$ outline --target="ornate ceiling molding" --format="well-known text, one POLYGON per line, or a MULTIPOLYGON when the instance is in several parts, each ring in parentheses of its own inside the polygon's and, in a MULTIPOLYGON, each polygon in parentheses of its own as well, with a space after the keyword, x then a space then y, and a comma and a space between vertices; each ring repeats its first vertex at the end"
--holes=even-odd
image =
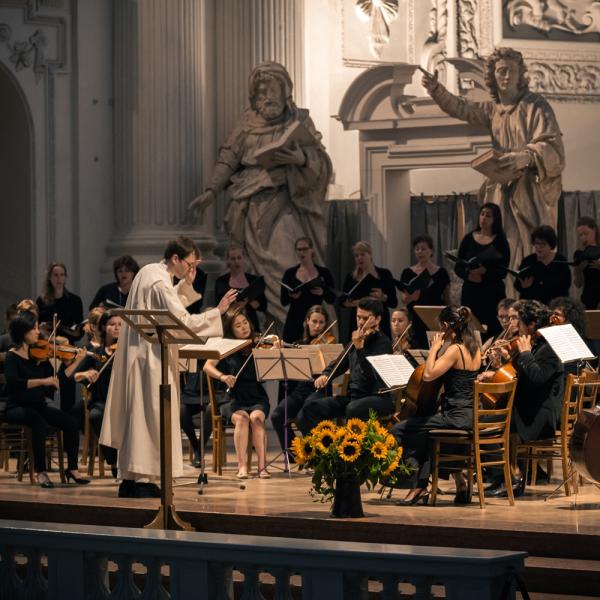
POLYGON ((398 0, 355 0, 355 6, 357 14, 361 20, 369 22, 369 47, 372 53, 376 58, 380 57, 384 46, 388 44, 390 39, 390 30, 389 25, 398 18, 398 0))

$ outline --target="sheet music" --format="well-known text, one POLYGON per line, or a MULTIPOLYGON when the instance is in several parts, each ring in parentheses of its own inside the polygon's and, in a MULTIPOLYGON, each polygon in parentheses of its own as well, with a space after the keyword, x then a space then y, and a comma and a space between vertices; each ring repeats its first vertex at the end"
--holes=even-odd
POLYGON ((594 358, 594 354, 589 348, 584 341, 571 324, 557 325, 539 329, 539 333, 546 339, 556 354, 563 363, 586 359, 594 358))
POLYGON ((399 355, 384 354, 384 355, 370 356, 366 357, 378 374, 388 387, 403 386, 407 384, 414 370, 414 368, 403 355, 399 355))
POLYGON ((219 337, 211 337, 213 338, 208 338, 204 344, 187 344, 179 346, 179 354, 188 357, 192 357, 194 351, 211 351, 218 352, 221 358, 228 356, 234 353, 250 344, 249 340, 232 339, 219 337))

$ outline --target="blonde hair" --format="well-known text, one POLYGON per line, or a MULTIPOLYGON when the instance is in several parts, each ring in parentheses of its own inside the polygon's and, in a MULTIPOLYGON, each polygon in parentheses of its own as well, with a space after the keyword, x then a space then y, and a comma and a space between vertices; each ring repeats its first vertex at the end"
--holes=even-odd
MULTIPOLYGON (((352 246, 352 252, 355 253, 360 252, 369 254, 373 260, 373 250, 371 244, 364 240, 360 240, 352 246)), ((359 270, 358 265, 351 274, 357 281, 364 273, 359 270)))
POLYGON ((84 326, 84 330, 87 335, 92 339, 95 335, 99 337, 98 327, 101 316, 105 313, 107 309, 103 307, 99 306, 91 309, 88 314, 87 322, 84 326))
POLYGON ((37 317, 39 313, 38 307, 35 301, 31 298, 27 298, 20 301, 16 306, 17 313, 27 311, 33 312, 37 317))

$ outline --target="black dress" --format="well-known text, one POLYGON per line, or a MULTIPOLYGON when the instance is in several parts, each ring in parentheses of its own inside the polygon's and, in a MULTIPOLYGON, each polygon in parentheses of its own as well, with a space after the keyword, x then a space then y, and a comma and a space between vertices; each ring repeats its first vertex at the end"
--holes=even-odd
MULTIPOLYGON (((250 413, 254 410, 261 410, 265 415, 265 419, 269 414, 270 406, 268 397, 262 383, 257 381, 254 360, 250 359, 238 377, 235 386, 230 390, 229 395, 231 398, 231 414, 239 410, 245 411, 250 413)), ((222 360, 219 364, 220 370, 225 374, 236 375, 248 356, 242 351, 240 351, 222 360)))
POLYGON ((490 246, 494 246, 502 257, 497 263, 485 264, 486 272, 483 276, 481 283, 467 281, 468 273, 460 262, 456 265, 455 272, 463 281, 461 300, 462 304, 469 307, 480 322, 488 327, 484 337, 485 338, 497 335, 502 330, 496 316, 498 302, 505 297, 505 287, 504 280, 510 260, 510 248, 505 237, 497 235, 491 244, 483 245, 478 243, 471 232, 464 237, 459 248, 458 259, 468 260, 479 255, 490 246))
POLYGON ((520 298, 538 300, 544 304, 548 305, 551 300, 558 297, 568 297, 571 284, 571 273, 565 257, 557 253, 553 261, 547 265, 539 261, 535 253, 524 258, 519 267, 519 271, 529 266, 534 268, 533 274, 534 280, 533 284, 527 288, 523 287, 519 278, 515 279, 515 287, 520 293, 520 298))
POLYGON ((522 441, 532 441, 553 437, 559 423, 564 392, 563 365, 550 346, 544 339, 539 337, 534 339, 534 344, 531 352, 520 353, 514 361, 518 379, 511 425, 511 429, 517 433, 522 441))
MULTIPOLYGON (((267 299, 264 292, 255 299, 259 302, 259 306, 256 310, 248 303, 245 308, 245 311, 255 331, 259 331, 260 329, 257 313, 257 311, 265 313, 267 309, 267 299)), ((217 278, 215 282, 215 307, 227 292, 231 288, 229 284, 230 273, 225 273, 217 278)), ((244 273, 245 276, 249 284, 256 280, 260 276, 249 273, 244 273)), ((239 290, 242 288, 234 288, 239 290)))
POLYGON ((583 270, 583 286, 581 296, 581 301, 587 310, 596 310, 600 302, 600 268, 598 268, 588 264, 583 270))
POLYGON ((198 268, 196 274, 194 281, 192 285, 194 290, 198 293, 202 295, 202 298, 194 302, 187 307, 187 311, 191 314, 199 314, 203 305, 208 276, 202 269, 198 268))
MULTIPOLYGON (((283 338, 285 342, 292 343, 303 336, 303 323, 309 308, 314 305, 321 305, 323 302, 332 303, 337 299, 333 290, 334 282, 332 274, 325 266, 314 265, 325 284, 323 296, 315 295, 309 290, 302 290, 300 298, 296 299, 292 298, 288 289, 281 285, 280 299, 282 306, 289 306, 283 330, 283 338)), ((303 283, 296 277, 296 273, 300 265, 299 264, 286 270, 282 278, 282 282, 294 289, 303 283)))
POLYGON ((81 298, 75 294, 65 289, 62 297, 55 300, 50 304, 46 304, 41 296, 37 298, 36 303, 38 307, 40 324, 46 323, 52 328, 53 316, 55 313, 60 323, 58 329, 58 334, 68 338, 71 343, 81 339, 83 332, 79 327, 76 331, 70 327, 79 324, 83 321, 83 307, 81 298))
MULTIPOLYGON (((431 283, 426 289, 422 290, 419 299, 408 304, 407 307, 412 325, 410 333, 411 339, 411 347, 418 349, 428 348, 428 343, 426 334, 427 328, 426 326, 416 313, 414 309, 415 306, 437 306, 445 304, 444 297, 444 292, 446 288, 450 283, 449 274, 445 268, 441 267, 431 276, 431 283)), ((402 271, 400 282, 407 284, 418 274, 409 267, 402 271)))
POLYGON ((103 306, 108 309, 115 308, 114 304, 115 304, 121 307, 125 307, 127 301, 128 295, 119 290, 119 284, 116 282, 112 282, 101 286, 95 295, 89 307, 90 310, 97 306, 103 306))
MULTIPOLYGON (((471 430, 473 422, 473 395, 474 381, 480 371, 452 368, 442 376, 445 393, 442 397, 440 411, 431 416, 419 417, 412 417, 393 426, 392 432, 397 439, 399 445, 403 446, 403 454, 409 465, 415 469, 412 475, 405 483, 404 487, 426 487, 428 482, 431 468, 431 450, 428 431, 435 429, 464 429, 471 430)), ((440 477, 448 477, 448 465, 445 470, 440 470, 440 477)))
MULTIPOLYGON (((387 300, 383 303, 384 307, 383 315, 381 320, 380 329, 387 337, 391 339, 391 330, 389 309, 397 307, 398 301, 394 279, 390 270, 375 266, 375 270, 380 281, 380 288, 387 297, 387 300)), ((350 342, 352 331, 356 330, 356 308, 341 307, 340 316, 340 342, 345 343, 350 342)), ((341 291, 348 292, 359 282, 354 278, 352 273, 348 273, 345 278, 341 291)))

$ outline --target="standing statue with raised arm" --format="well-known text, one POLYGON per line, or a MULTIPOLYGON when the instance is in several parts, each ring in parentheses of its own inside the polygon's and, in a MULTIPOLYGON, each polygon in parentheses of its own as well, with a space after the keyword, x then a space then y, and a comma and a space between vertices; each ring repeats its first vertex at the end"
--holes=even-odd
POLYGON ((484 126, 490 131, 493 148, 500 154, 499 165, 507 174, 508 183, 500 183, 486 179, 480 191, 483 202, 492 202, 500 206, 505 229, 511 248, 512 264, 518 266, 523 258, 531 252, 529 238, 531 230, 543 224, 556 228, 558 202, 562 189, 561 174, 565 166, 565 159, 561 133, 551 106, 541 95, 529 91, 525 64, 521 53, 511 48, 498 48, 488 58, 485 65, 485 78, 492 100, 485 102, 474 102, 452 94, 438 81, 437 72, 433 75, 423 70, 423 84, 434 101, 449 115, 478 126, 484 126))
POLYGON ((229 202, 225 217, 226 229, 232 240, 245 246, 252 272, 264 275, 267 286, 266 293, 270 310, 281 322, 286 316, 279 303, 280 282, 285 269, 295 262, 294 240, 306 236, 314 241, 316 261, 323 262, 326 233, 324 200, 332 171, 331 162, 320 141, 322 136, 316 129, 306 109, 298 108, 292 100, 292 82, 285 67, 276 62, 266 62, 255 67, 249 78, 249 93, 250 107, 243 112, 239 121, 219 151, 217 162, 204 192, 190 203, 189 208, 198 212, 214 201, 218 193, 225 188, 229 202), (303 139, 286 143, 273 153, 268 163, 256 159, 256 153, 268 145, 275 145, 299 123, 304 133, 303 139))

